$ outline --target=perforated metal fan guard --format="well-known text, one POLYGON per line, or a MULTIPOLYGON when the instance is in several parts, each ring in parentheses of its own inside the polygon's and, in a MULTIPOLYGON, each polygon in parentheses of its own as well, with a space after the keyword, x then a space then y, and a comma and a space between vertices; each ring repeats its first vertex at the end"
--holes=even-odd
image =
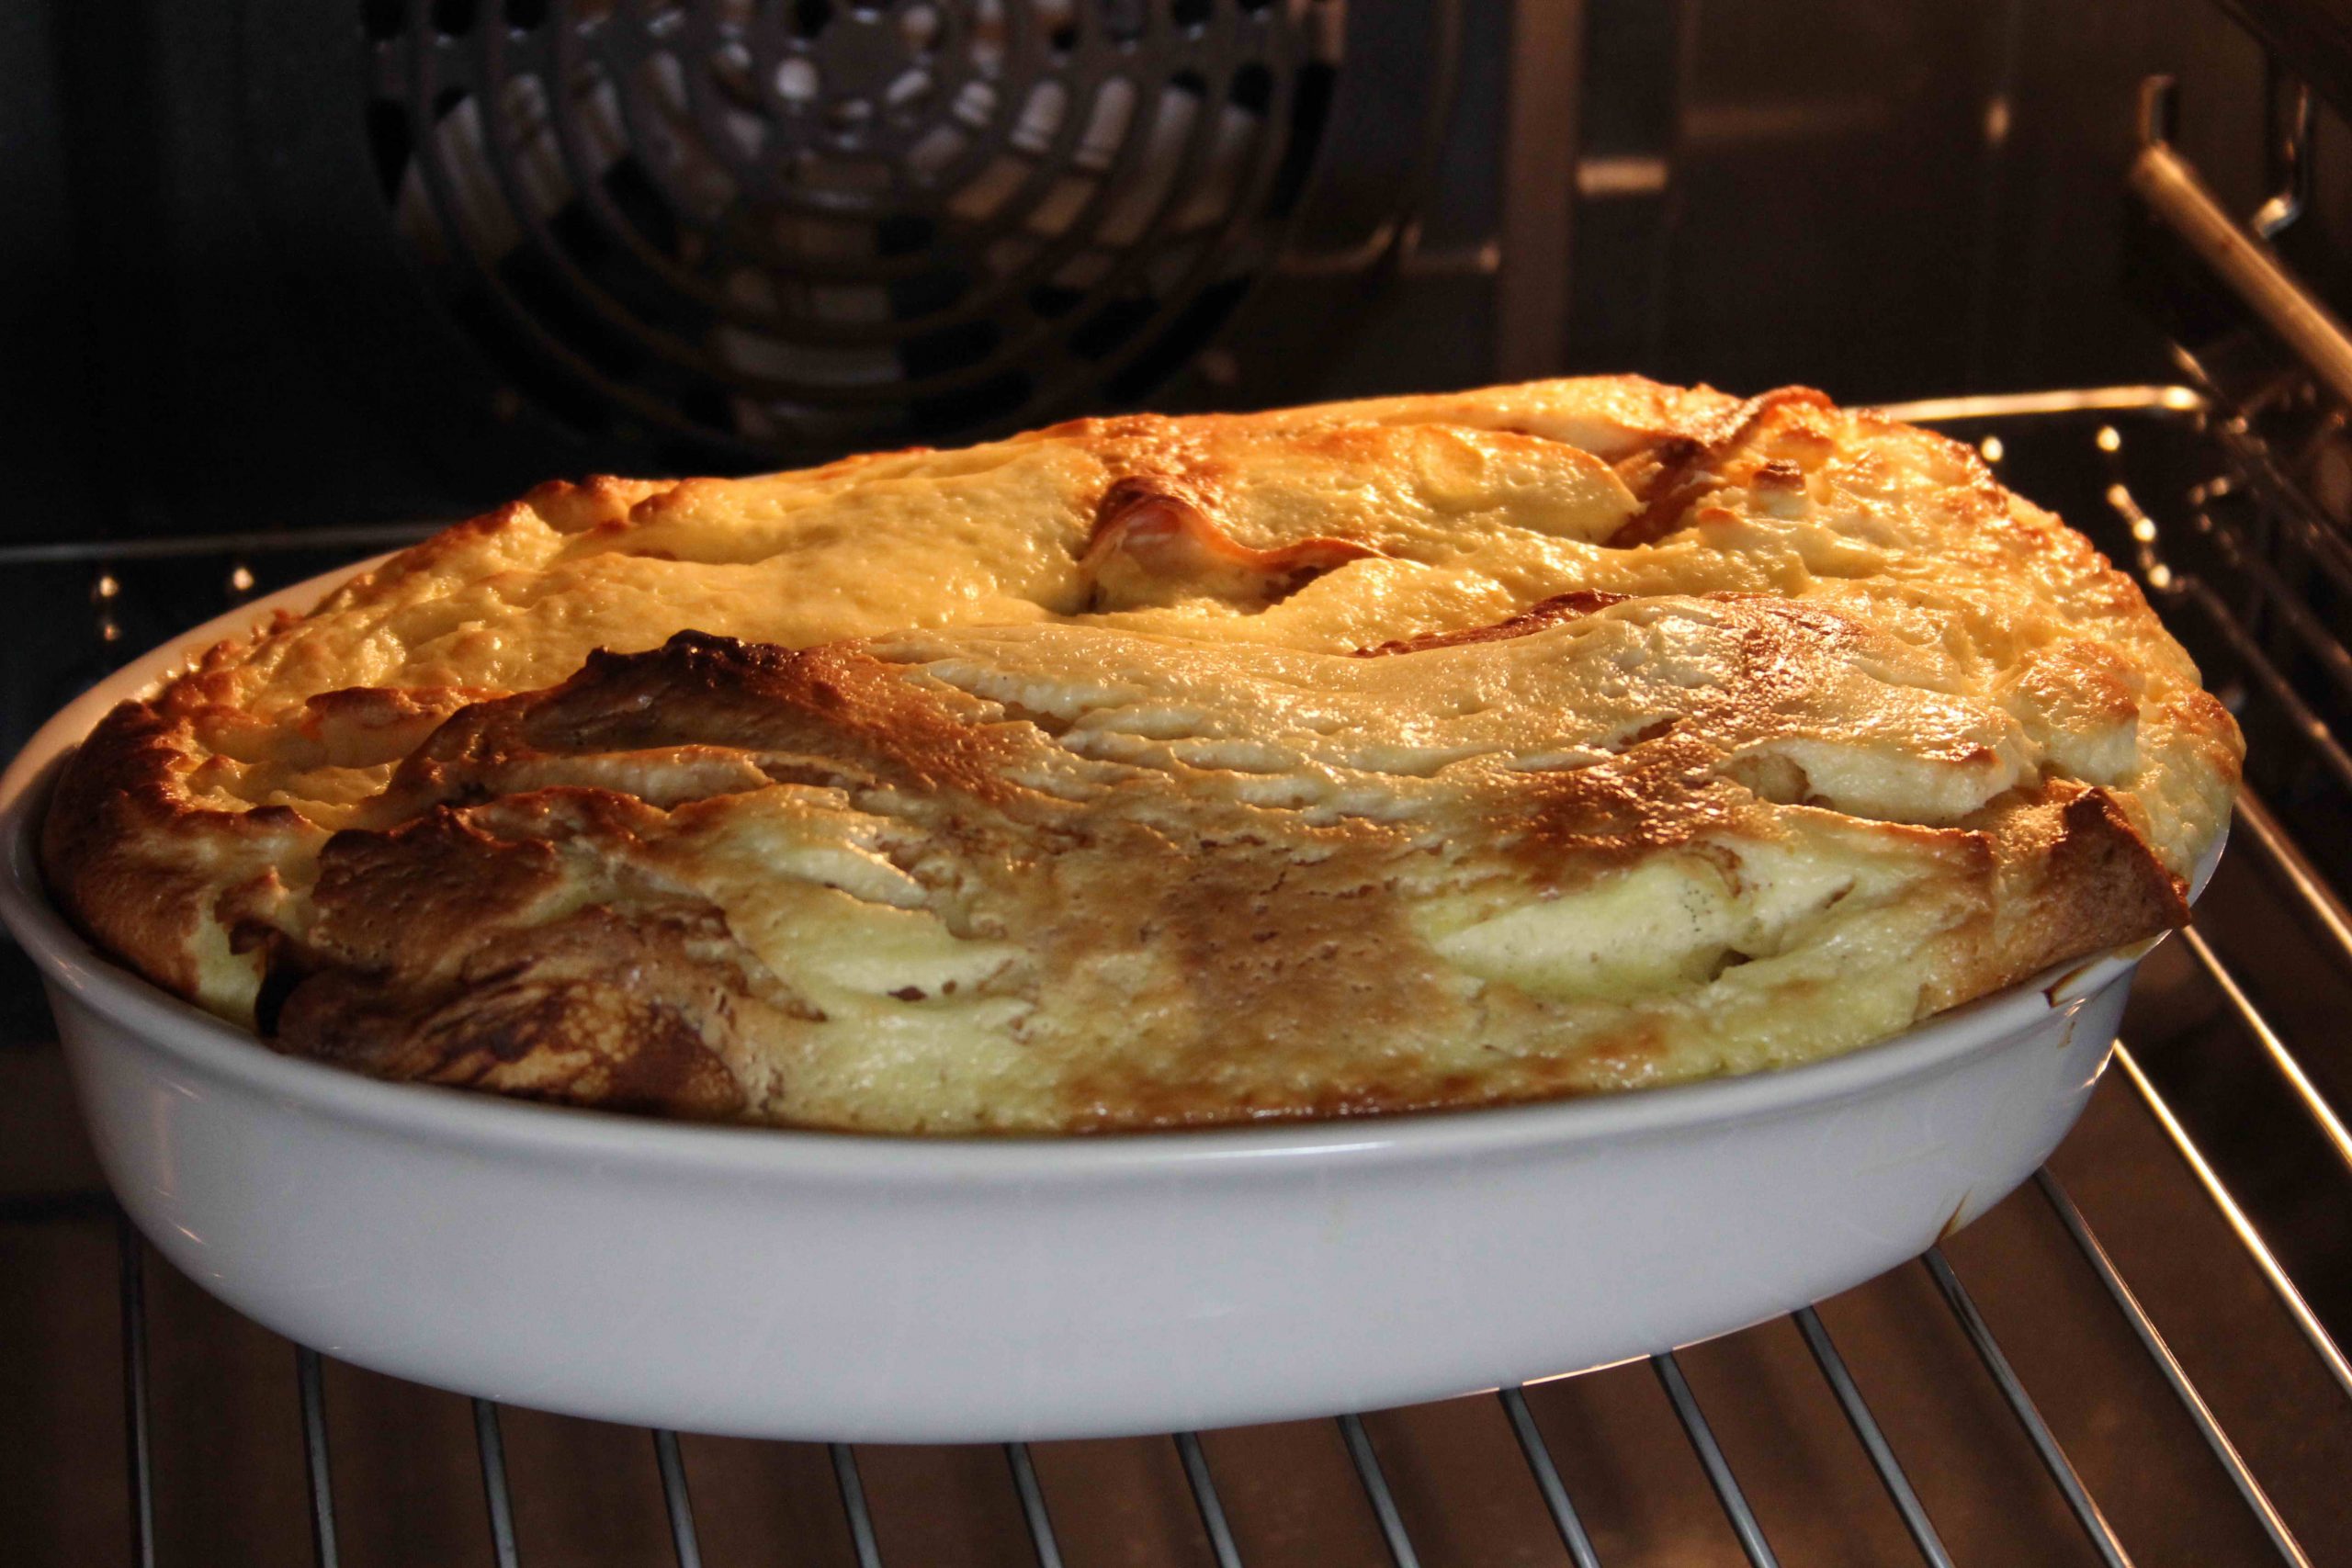
POLYGON ((979 435, 1140 395, 1203 344, 1279 256, 1329 115, 1344 25, 1340 0, 372 0, 361 7, 372 73, 368 130, 395 230, 469 337, 515 392, 576 431, 771 457, 979 435))

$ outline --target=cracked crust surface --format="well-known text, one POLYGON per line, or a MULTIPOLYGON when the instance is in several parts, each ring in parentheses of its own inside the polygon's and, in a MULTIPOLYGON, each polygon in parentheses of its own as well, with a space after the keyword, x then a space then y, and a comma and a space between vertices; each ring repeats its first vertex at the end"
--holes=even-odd
POLYGON ((671 1115, 905 1133, 1125 1129, 1510 1102, 1780 1066, 1869 1044, 1934 1011, 2185 919, 2184 877, 2223 825, 2241 753, 2237 729, 2131 583, 2056 519, 2005 491, 1965 447, 1793 388, 1751 400, 1605 378, 1236 416, 1086 420, 968 451, 885 454, 763 479, 548 485, 350 580, 315 608, 206 650, 156 693, 109 714, 68 765, 44 829, 49 885, 82 927, 147 976, 293 1051, 381 1076, 671 1115))

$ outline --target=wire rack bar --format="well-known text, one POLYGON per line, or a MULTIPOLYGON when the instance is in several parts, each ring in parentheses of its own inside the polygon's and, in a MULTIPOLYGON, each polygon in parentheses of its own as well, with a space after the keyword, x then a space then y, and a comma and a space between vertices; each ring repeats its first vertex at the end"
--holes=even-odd
POLYGON ((1937 1247, 1925 1253, 1923 1262, 2101 1560, 2110 1568, 2130 1568, 2130 1561, 2114 1531, 2089 1495, 1960 1279, 1937 1247))
MULTIPOLYGON (((2334 525, 2315 513, 2306 502, 2290 505, 2271 504, 2265 508, 2263 522, 2284 524, 2283 538, 2300 550, 2300 559, 2315 570, 2341 592, 2352 593, 2352 545, 2334 532, 2334 525)), ((2226 526, 2217 520, 2213 530, 2218 534, 2226 526)), ((2268 498, 2257 486, 2256 493, 2268 498)))
POLYGON ((1807 1306, 1792 1316, 1896 1508, 1921 1557, 1934 1568, 1952 1568, 1952 1562, 1932 1522, 1815 1309, 1807 1306))
POLYGON ((1778 1568, 1778 1561, 1699 1404, 1672 1351, 1652 1356, 1650 1364, 1666 1393, 1748 1560, 1754 1568, 1778 1568))
POLYGON ((701 1557, 684 1461, 675 1431, 657 1427, 652 1434, 671 1530, 673 1551, 678 1568, 701 1568, 701 1557))
POLYGON ((2235 804, 2235 815, 2267 855, 2348 963, 2352 963, 2352 918, 2258 795, 2242 784, 2235 804))
POLYGON ((2035 1181, 2061 1222, 2214 1454, 2283 1560, 2301 1568, 2309 1568, 2309 1560, 2158 1330, 2055 1177, 2045 1168, 2036 1172, 2035 1181))
POLYGON ((2196 170, 2167 141, 2172 113, 2172 79, 2153 77, 2143 88, 2140 150, 2127 170, 2127 185, 2162 222, 2335 394, 2352 400, 2352 340, 2330 310, 2247 235, 2209 189, 2196 170))
POLYGON ((2201 607, 2244 668, 2253 675, 2337 780, 2346 790, 2352 790, 2352 755, 2347 755, 2324 721, 2309 705, 2247 633, 2211 585, 2194 577, 2181 583, 2190 600, 2201 607))
POLYGON ((1521 1388, 1507 1387, 1499 1391, 1499 1398, 1515 1436, 1536 1481, 1547 1508, 1576 1568, 1600 1568, 1599 1556, 1575 1508, 1546 1443, 1535 1423, 1521 1388))
POLYGON ((447 523, 401 523, 397 524, 337 525, 283 532, 236 532, 203 536, 111 540, 83 540, 0 546, 0 569, 28 565, 185 558, 217 554, 260 554, 353 549, 379 551, 418 542, 445 526, 447 523))
POLYGON ((119 1309, 124 1365, 124 1403, 130 1556, 134 1568, 155 1568, 153 1483, 148 1371, 149 1362, 143 1270, 143 1241, 126 1215, 118 1215, 119 1309))
POLYGON ((1027 1444, 1016 1441, 1004 1447, 1039 1568, 1062 1568, 1062 1560, 1055 1532, 1027 1444))
MULTIPOLYGON (((2232 461, 2230 476, 2208 482, 2208 496, 2233 493, 2240 479, 2261 511, 2263 521, 2284 521, 2305 557, 2341 589, 2352 592, 2352 546, 2336 534, 2335 522, 2314 505, 2280 469, 2269 445, 2235 416, 2214 421, 2207 427, 2232 461)), ((2213 533, 2222 532, 2227 525, 2215 517, 2213 533)))
MULTIPOLYGON (((2307 653, 2330 675, 2340 692, 2352 695, 2352 651, 2348 651, 2299 599, 2268 561, 2241 543, 2232 528, 2217 525, 2204 531, 2228 567, 2242 575, 2253 599, 2267 606, 2307 653)), ((2324 562, 2323 571, 2335 563, 2324 562)))
POLYGON ((2352 1134, 2286 1045, 2211 949, 2201 933, 2193 927, 2183 928, 2178 934, 2199 964, 2223 994, 2269 1058, 2292 1087, 2311 1118, 2322 1128, 2341 1161, 2352 1169, 2352 1134))
POLYGON ((859 1568, 882 1568, 875 1528, 854 1450, 848 1443, 829 1444, 829 1452, 848 1524, 854 1551, 859 1568))
POLYGON ((1218 1568, 1242 1568, 1242 1561, 1204 1450, 1196 1434, 1180 1431, 1173 1438, 1218 1568))
POLYGON ((496 1404, 478 1397, 472 1401, 479 1453, 488 1512, 488 1519, 495 1568, 519 1568, 520 1562, 503 1443, 503 1437, 496 1404))
POLYGON ((1338 1425, 1351 1458, 1380 1528, 1391 1560, 1396 1568, 1419 1568, 1419 1559, 1370 1438, 1359 1416, 1351 1414, 1338 1417, 1338 1425))
POLYGON ((340 1560, 334 1515, 321 1359, 315 1349, 297 1345, 295 1354, 308 1481, 314 1559, 321 1568, 337 1568, 340 1560))
POLYGON ((2017 393, 1996 393, 1918 400, 1877 405, 1879 414, 1908 424, 2098 412, 2189 413, 2206 409, 2209 400, 2194 387, 2177 384, 2129 384, 2017 393))
POLYGON ((2352 1399, 2352 1368, 2259 1233, 2124 1043, 2119 1039, 2113 1055, 2211 1201, 2269 1283, 2275 1294, 2346 1396, 2352 1399))

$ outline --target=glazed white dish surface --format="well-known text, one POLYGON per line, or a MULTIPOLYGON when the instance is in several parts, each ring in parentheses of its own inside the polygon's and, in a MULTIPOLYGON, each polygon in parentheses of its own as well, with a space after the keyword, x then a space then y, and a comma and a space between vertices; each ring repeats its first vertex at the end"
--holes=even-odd
POLYGON ((2009 1192, 2049 1154, 2080 1113, 2106 1061, 2135 964, 2120 954, 2067 966, 1849 1055, 1778 1073, 1531 1107, 1306 1124, 1060 1139, 930 1140, 658 1122, 372 1079, 276 1053, 95 953, 45 900, 32 845, 55 765, 113 703, 153 686, 190 646, 240 633, 266 609, 315 603, 325 578, 242 610, 127 668, 56 716, 0 778, 0 916, 41 970, 85 1115, 108 1179, 138 1228, 188 1277, 263 1325, 344 1360, 444 1388, 586 1416, 717 1433, 793 1438, 943 1442, 1163 1432, 1391 1406, 1577 1370, 1730 1331, 1849 1287, 1919 1252, 2009 1192))

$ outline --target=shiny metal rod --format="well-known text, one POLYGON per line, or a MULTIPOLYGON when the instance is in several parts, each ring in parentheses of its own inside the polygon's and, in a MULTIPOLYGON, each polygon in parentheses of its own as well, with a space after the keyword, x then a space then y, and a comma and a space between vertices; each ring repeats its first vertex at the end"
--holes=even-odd
POLYGON ((151 1430, 149 1412, 148 1342, 143 1273, 144 1242, 126 1214, 118 1224, 119 1303, 124 1365, 124 1409, 131 1562, 135 1568, 155 1568, 153 1481, 151 1430))
POLYGON ((1027 1444, 1016 1442, 1004 1445, 1039 1568, 1063 1568, 1057 1540, 1027 1444))
POLYGON ((322 1363, 317 1352, 304 1346, 296 1346, 296 1360, 306 1462, 314 1558, 320 1568, 337 1568, 339 1559, 323 1397, 322 1363))
POLYGON ((2235 816, 2277 867, 2317 923, 2324 930, 2347 964, 2352 964, 2352 917, 2258 795, 2242 783, 2235 804, 2235 816))
POLYGON ((2098 1554, 2108 1568, 2130 1568, 2130 1561, 2111 1527, 2096 1506, 1961 1280, 1938 1248, 1930 1248, 1922 1259, 1939 1291, 2098 1554))
POLYGON ((2001 419, 2086 412, 2145 412, 2154 411, 2177 413, 2202 410, 2208 403, 2204 396, 2193 388, 2176 384, 2151 383, 2033 392, 1971 395, 1928 399, 1878 405, 1875 412, 1905 423, 1933 423, 1955 421, 2001 419))
POLYGON ((1792 1315, 1795 1323, 1896 1508, 1922 1558, 1935 1568, 1953 1568, 1950 1556, 1902 1466, 1815 1310, 1807 1306, 1792 1315))
POLYGON ((1218 1568, 1242 1568, 1242 1561, 1204 1453, 1196 1434, 1180 1431, 1173 1438, 1218 1568))
POLYGON ((2197 929, 2189 925, 2177 933, 2196 961, 2221 991, 2243 1022, 2303 1104, 2306 1113, 2317 1123, 2347 1169, 2352 1169, 2352 1134, 2291 1053, 2197 929))
POLYGON ((2121 1040, 2117 1041, 2114 1056, 2216 1208, 2256 1265, 2321 1362, 2347 1398, 2352 1398, 2352 1368, 2261 1235, 2121 1040))
POLYGON ((1777 1559, 1685 1377, 1673 1352, 1652 1356, 1651 1366, 1665 1390, 1753 1568, 1778 1568, 1777 1559))
POLYGON ((701 1568, 701 1558, 683 1457, 675 1432, 665 1428, 652 1432, 671 1531, 677 1568, 701 1568))
POLYGON ((854 1551, 860 1568, 882 1568, 874 1524, 854 1450, 848 1444, 833 1443, 828 1447, 852 1539, 854 1551))
POLYGON ((2192 1421, 2282 1558, 2299 1568, 2310 1568, 2308 1559, 2153 1322, 2089 1228, 2081 1213, 2047 1168, 2036 1172, 2035 1182, 2192 1421))
POLYGON ((1419 1560, 1371 1440, 1359 1417, 1351 1414, 1339 1417, 1338 1423, 1348 1450, 1377 1520, 1395 1568, 1419 1568, 1419 1560))
POLYGON ((1564 1544, 1577 1568, 1600 1568, 1600 1559, 1574 1506, 1549 1450, 1549 1447, 1536 1425, 1521 1389, 1507 1386, 1498 1393, 1505 1412, 1564 1544))
POLYGON ((2327 724, 2314 711, 2239 623, 2217 592, 2200 579, 2190 577, 2181 581, 2189 600, 2201 609, 2245 671, 2253 677, 2290 722, 2319 760, 2347 791, 2352 791, 2352 757, 2335 739, 2327 724))
POLYGON ((477 1398, 473 1402, 478 1450, 484 1487, 495 1568, 518 1568, 520 1560, 497 1406, 492 1401, 477 1398))
POLYGON ((2284 270, 2267 248, 2241 227, 2219 203, 2193 167, 2163 139, 2169 110, 2170 82, 2149 83, 2143 126, 2143 144, 2128 171, 2127 183, 2154 214, 2239 297, 2287 345, 2295 351, 2338 399, 2352 405, 2352 337, 2329 310, 2284 270))

